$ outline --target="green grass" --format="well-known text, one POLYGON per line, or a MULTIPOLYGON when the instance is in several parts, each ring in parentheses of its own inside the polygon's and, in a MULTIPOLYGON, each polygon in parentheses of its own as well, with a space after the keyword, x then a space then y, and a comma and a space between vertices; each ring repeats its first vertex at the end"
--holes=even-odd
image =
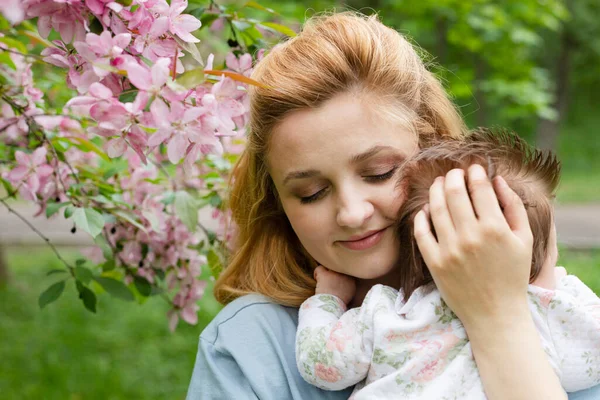
MULTIPOLYGON (((204 300, 205 311, 200 314, 201 320, 197 326, 189 326, 181 321, 175 333, 168 331, 166 316, 167 303, 159 297, 152 298, 142 305, 113 299, 107 294, 98 295, 97 315, 86 311, 78 298, 73 283, 68 284, 61 298, 41 311, 37 304, 38 295, 54 280, 44 276, 46 271, 60 266, 53 254, 45 249, 10 250, 7 257, 11 270, 11 283, 0 291, 0 398, 7 399, 184 399, 196 354, 199 333, 217 310, 211 295, 204 300)), ((78 253, 70 252, 65 255, 72 259, 78 253)))
MULTIPOLYGON (((122 301, 100 294, 97 315, 86 311, 77 297, 72 283, 58 301, 41 310, 37 306, 37 297, 53 281, 45 276, 45 272, 60 265, 51 252, 44 249, 12 250, 7 253, 12 272, 10 285, 0 290, 0 396, 3 400, 22 399, 68 400, 89 399, 183 399, 191 376, 200 331, 211 318, 217 309, 211 296, 206 296, 199 326, 191 326, 181 323, 174 334, 169 332, 165 315, 168 308, 161 298, 152 298, 142 305, 122 301)), ((570 273, 577 275, 596 292, 600 294, 600 250, 581 252, 562 250, 560 260, 570 273)), ((77 254, 69 251, 66 256, 72 258, 77 254)))
POLYGON ((597 294, 600 296, 600 249, 581 251, 566 250, 562 249, 559 253, 559 259, 558 264, 565 267, 569 273, 577 276, 597 294))

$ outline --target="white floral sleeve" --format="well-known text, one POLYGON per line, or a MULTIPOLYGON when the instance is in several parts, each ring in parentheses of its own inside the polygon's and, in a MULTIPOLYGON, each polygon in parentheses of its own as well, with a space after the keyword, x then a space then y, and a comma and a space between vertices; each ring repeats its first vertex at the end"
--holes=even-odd
POLYGON ((549 304, 548 315, 548 321, 549 327, 559 359, 559 368, 561 372, 561 384, 567 392, 579 391, 600 384, 600 299, 583 283, 575 276, 570 275, 559 280, 555 293, 549 304))
POLYGON ((367 295, 361 307, 352 309, 346 312, 346 306, 338 297, 331 295, 315 295, 305 301, 300 308, 298 330, 296 340, 296 355, 298 368, 303 378, 309 383, 325 390, 340 390, 354 385, 363 380, 368 373, 373 350, 373 329, 372 324, 374 307, 381 290, 381 285, 375 285, 367 295))

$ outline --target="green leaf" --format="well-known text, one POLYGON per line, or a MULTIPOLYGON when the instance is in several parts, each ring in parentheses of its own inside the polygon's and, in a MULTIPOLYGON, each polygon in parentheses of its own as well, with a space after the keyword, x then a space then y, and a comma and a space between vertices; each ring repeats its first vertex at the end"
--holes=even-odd
POLYGON ((174 202, 175 198, 175 193, 171 191, 168 191, 164 193, 163 198, 159 201, 162 203, 166 205, 172 204, 174 202))
POLYGON ((220 259, 216 252, 212 249, 210 249, 207 255, 208 265, 211 271, 212 275, 217 279, 222 269, 220 259))
POLYGON ((66 219, 70 218, 73 214, 75 210, 75 207, 70 205, 71 206, 67 206, 64 211, 64 216, 66 219))
POLYGON ((95 277, 94 280, 100 284, 107 292, 113 296, 126 301, 134 301, 134 295, 127 287, 123 282, 111 278, 101 277, 95 277))
POLYGON ((113 213, 119 217, 126 220, 127 221, 141 230, 145 232, 147 232, 146 228, 139 222, 137 220, 135 215, 119 210, 113 211, 113 213))
POLYGON ((73 214, 74 221, 77 227, 87 232, 94 238, 100 234, 104 226, 105 221, 102 215, 97 211, 92 208, 76 208, 73 214))
POLYGON ((94 240, 95 244, 101 248, 103 255, 106 260, 110 260, 113 256, 112 250, 109 244, 104 236, 100 235, 98 235, 94 240))
POLYGON ((185 72, 176 79, 176 82, 181 85, 187 89, 191 89, 201 84, 205 81, 204 70, 203 68, 195 68, 185 72))
POLYGON ((78 137, 70 137, 68 138, 75 141, 79 143, 76 146, 77 148, 86 152, 92 152, 96 154, 106 161, 109 161, 110 159, 106 153, 99 147, 95 144, 89 140, 84 138, 78 137))
POLYGON ((0 43, 2 43, 6 44, 9 48, 12 48, 17 50, 21 53, 26 54, 28 53, 26 46, 18 40, 5 36, 2 37, 0 37, 0 43))
POLYGON ((114 259, 111 258, 103 264, 102 263, 102 268, 103 272, 111 271, 115 269, 116 267, 116 265, 114 259))
POLYGON ((243 6, 253 8, 270 13, 275 15, 279 15, 280 14, 270 8, 263 6, 260 4, 254 1, 249 1, 243 6))
POLYGON ((74 269, 76 278, 86 285, 93 279, 93 275, 91 271, 88 269, 84 267, 80 266, 76 266, 74 269))
POLYGON ((49 202, 46 207, 46 217, 48 218, 55 214, 57 212, 63 207, 72 203, 68 202, 63 202, 59 203, 49 202))
POLYGON ((134 284, 139 293, 143 296, 147 297, 151 295, 152 291, 152 287, 148 280, 140 276, 135 276, 134 279, 134 284))
MULTIPOLYGON (((13 70, 16 70, 16 67, 14 63, 10 57, 10 53, 6 52, 0 52, 0 64, 4 65, 8 67, 13 70)), ((5 76, 0 76, 5 83, 6 81, 4 77, 5 76)))
POLYGON ((188 192, 184 191, 178 191, 175 195, 175 213, 185 225, 190 232, 194 232, 196 229, 198 221, 198 205, 196 201, 188 192))
POLYGON ((261 22, 260 25, 283 34, 289 37, 295 37, 297 33, 290 28, 286 26, 279 24, 271 22, 261 22))
POLYGON ((135 101, 135 99, 138 93, 138 90, 129 90, 124 92, 119 95, 119 101, 122 103, 127 103, 135 101))
POLYGON ((79 280, 76 280, 76 286, 79 293, 79 298, 83 301, 85 308, 94 313, 96 313, 96 305, 97 301, 96 296, 93 291, 92 291, 87 287, 82 284, 79 280))
POLYGON ((201 24, 201 29, 205 27, 210 27, 210 26, 214 21, 220 17, 220 15, 219 14, 207 13, 203 13, 200 18, 201 24))
MULTIPOLYGON (((12 186, 8 181, 3 178, 0 178, 0 182, 1 182, 4 188, 7 193, 13 193, 14 191, 13 187, 12 186)), ((14 195, 13 196, 14 198, 14 195)))
POLYGON ((52 285, 45 290, 39 297, 38 302, 40 308, 44 308, 47 305, 57 300, 63 292, 65 287, 65 280, 57 282, 52 285))
POLYGON ((69 272, 65 269, 54 269, 49 271, 48 271, 46 275, 48 276, 56 274, 64 273, 68 273, 69 272))

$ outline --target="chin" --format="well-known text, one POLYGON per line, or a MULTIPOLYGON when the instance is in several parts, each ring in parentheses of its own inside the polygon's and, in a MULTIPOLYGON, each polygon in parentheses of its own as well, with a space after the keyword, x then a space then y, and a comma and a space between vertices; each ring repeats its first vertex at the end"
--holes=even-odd
POLYGON ((360 279, 368 280, 372 280, 376 279, 383 278, 390 275, 395 268, 395 264, 391 263, 387 263, 387 268, 382 266, 386 264, 379 264, 374 268, 365 269, 361 269, 358 273, 352 275, 360 279))

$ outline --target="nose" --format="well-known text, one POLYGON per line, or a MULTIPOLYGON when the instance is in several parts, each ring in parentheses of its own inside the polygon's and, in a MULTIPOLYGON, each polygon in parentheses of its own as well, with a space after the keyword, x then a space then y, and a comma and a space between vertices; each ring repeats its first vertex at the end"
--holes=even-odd
POLYGON ((352 195, 348 195, 343 198, 340 198, 340 201, 337 213, 337 222, 339 226, 349 228, 361 228, 367 220, 374 214, 374 205, 366 198, 361 198, 360 194, 354 193, 352 195))

